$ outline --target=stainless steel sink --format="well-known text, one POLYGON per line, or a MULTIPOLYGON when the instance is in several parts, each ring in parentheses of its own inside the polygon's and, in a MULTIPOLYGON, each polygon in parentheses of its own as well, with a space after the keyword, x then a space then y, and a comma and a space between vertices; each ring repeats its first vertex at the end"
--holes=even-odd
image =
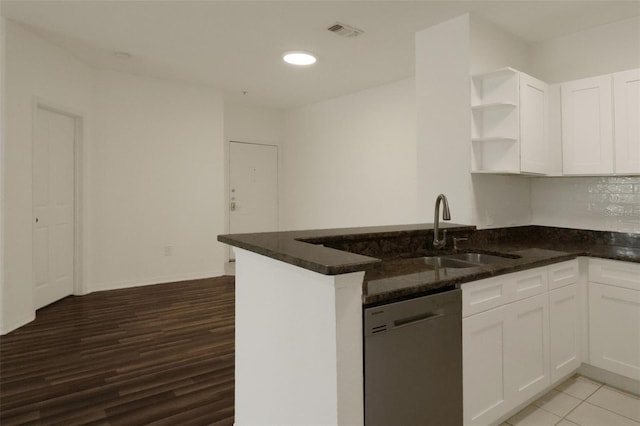
POLYGON ((447 256, 436 256, 432 257, 423 257, 422 259, 425 264, 436 267, 441 268, 470 268, 479 266, 480 265, 455 259, 448 258, 447 256))
POLYGON ((455 254, 443 256, 448 259, 454 259, 466 262, 482 265, 500 263, 502 263, 509 258, 505 256, 499 256, 480 253, 461 253, 459 254, 455 254))
POLYGON ((499 264, 514 258, 513 256, 503 256, 480 253, 460 253, 458 254, 424 257, 421 258, 424 263, 431 266, 442 268, 471 268, 484 265, 499 264))

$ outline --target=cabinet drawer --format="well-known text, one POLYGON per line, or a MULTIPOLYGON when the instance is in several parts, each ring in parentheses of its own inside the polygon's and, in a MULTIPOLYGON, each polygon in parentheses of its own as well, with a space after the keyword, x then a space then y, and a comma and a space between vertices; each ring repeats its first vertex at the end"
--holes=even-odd
POLYGON ((579 275, 578 268, 578 260, 571 260, 573 261, 564 262, 548 266, 548 271, 549 289, 552 290, 568 285, 576 283, 579 275))
POLYGON ((622 287, 640 291, 640 264, 635 263, 600 259, 589 259, 589 281, 594 282, 622 287))
POLYGON ((543 267, 519 272, 509 275, 511 281, 514 288, 513 291, 512 301, 516 301, 548 291, 548 278, 547 267, 543 267))
POLYGON ((495 277, 462 284, 462 308, 464 317, 488 310, 508 303, 512 300, 513 287, 512 280, 513 273, 501 276, 495 277))

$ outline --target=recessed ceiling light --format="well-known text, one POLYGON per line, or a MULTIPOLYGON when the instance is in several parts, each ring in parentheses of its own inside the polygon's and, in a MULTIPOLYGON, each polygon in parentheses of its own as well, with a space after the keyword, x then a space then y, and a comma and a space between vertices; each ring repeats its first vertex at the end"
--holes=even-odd
POLYGON ((283 60, 288 63, 294 65, 299 65, 301 66, 314 64, 316 61, 316 57, 311 54, 307 52, 299 51, 292 51, 286 52, 283 56, 283 60))

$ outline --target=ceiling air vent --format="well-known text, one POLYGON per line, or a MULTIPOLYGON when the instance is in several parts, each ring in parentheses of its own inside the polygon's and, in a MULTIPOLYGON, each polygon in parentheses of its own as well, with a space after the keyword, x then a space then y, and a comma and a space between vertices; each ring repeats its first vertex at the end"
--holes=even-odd
POLYGON ((364 31, 348 25, 340 23, 336 23, 327 29, 330 31, 341 36, 349 38, 353 38, 358 36, 364 33, 364 31))

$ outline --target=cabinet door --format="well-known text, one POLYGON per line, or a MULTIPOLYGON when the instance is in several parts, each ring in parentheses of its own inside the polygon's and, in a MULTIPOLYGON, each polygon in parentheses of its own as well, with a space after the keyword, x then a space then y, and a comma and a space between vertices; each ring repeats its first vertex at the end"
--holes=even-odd
POLYGON ((581 365, 580 346, 580 337, 581 329, 578 290, 577 284, 572 284, 549 292, 550 343, 551 382, 554 383, 576 370, 581 365))
POLYGON ((640 291, 589 282, 589 312, 590 364, 617 373, 635 380, 640 380, 640 291))
POLYGON ((640 69, 636 69, 613 74, 614 94, 614 119, 615 141, 615 172, 622 174, 640 174, 640 69))
POLYGON ((548 174, 550 165, 549 156, 548 120, 548 94, 549 86, 545 83, 521 72, 520 77, 520 167, 522 173, 548 174))
POLYGON ((515 406, 534 396, 550 385, 549 362, 549 296, 545 293, 507 305, 505 347, 504 352, 505 366, 506 388, 511 407, 515 406))
POLYGON ((613 141, 611 76, 607 75, 564 83, 561 88, 562 118, 563 170, 564 175, 613 174, 613 141))
POLYGON ((463 388, 464 422, 465 426, 490 424, 509 410, 505 386, 505 374, 503 353, 505 332, 505 316, 506 308, 505 306, 474 315, 463 319, 463 388))

